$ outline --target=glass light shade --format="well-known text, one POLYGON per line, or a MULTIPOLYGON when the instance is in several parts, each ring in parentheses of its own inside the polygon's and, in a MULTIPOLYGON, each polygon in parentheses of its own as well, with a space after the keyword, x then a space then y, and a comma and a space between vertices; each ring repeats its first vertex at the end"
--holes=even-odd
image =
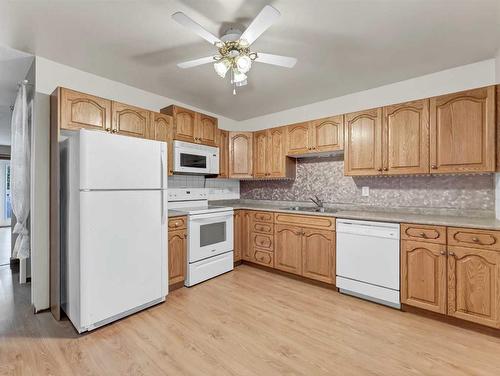
POLYGON ((235 82, 235 86, 238 87, 244 86, 247 85, 248 81, 247 83, 247 79, 245 79, 245 80, 237 82, 235 82))
POLYGON ((222 59, 214 63, 214 68, 216 72, 220 77, 224 78, 227 72, 230 68, 230 64, 228 60, 227 62, 227 59, 222 59))
POLYGON ((233 82, 237 84, 246 80, 247 78, 247 76, 243 73, 235 69, 233 71, 233 82))
POLYGON ((251 66, 251 60, 249 56, 245 55, 241 55, 236 58, 236 65, 239 71, 243 73, 247 73, 250 70, 251 66))

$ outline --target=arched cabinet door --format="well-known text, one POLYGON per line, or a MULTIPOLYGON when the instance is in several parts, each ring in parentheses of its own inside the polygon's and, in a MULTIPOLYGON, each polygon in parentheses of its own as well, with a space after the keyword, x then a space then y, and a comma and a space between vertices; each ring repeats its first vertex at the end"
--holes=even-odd
POLYGON ((331 284, 334 284, 335 272, 335 236, 333 231, 325 230, 303 228, 302 245, 302 276, 331 284))
POLYGON ((431 170, 432 174, 459 172, 493 172, 495 168, 495 86, 483 88, 436 97, 430 99, 430 140, 431 146, 430 150, 431 170))
POLYGON ((149 132, 151 134, 151 119, 150 112, 147 110, 113 101, 112 106, 112 129, 113 133, 117 133, 123 135, 137 137, 147 138, 149 132))
POLYGON ((410 102, 389 106, 383 107, 383 173, 391 175, 408 174, 425 174, 429 172, 429 99, 410 102))
POLYGON ((268 152, 268 132, 265 130, 263 131, 254 132, 254 149, 253 153, 254 163, 254 177, 259 178, 267 177, 268 173, 268 161, 269 157, 268 152))
POLYGON ((500 252, 487 250, 453 246, 449 247, 448 258, 448 315, 496 328, 500 328, 500 281, 500 252))
POLYGON ((412 241, 406 240, 401 242, 401 301, 405 304, 440 313, 446 314, 446 249, 445 245, 418 241, 412 241))
POLYGON ((229 132, 229 178, 253 178, 253 162, 252 158, 253 152, 253 136, 252 132, 229 132))
POLYGON ((206 115, 197 113, 195 131, 195 142, 200 143, 211 146, 216 146, 217 131, 218 127, 218 122, 216 118, 206 115))
POLYGON ((281 270, 298 275, 302 275, 302 228, 297 226, 285 225, 277 224, 275 227, 275 268, 281 270))
POLYGON ((303 123, 294 124, 288 126, 287 133, 287 154, 290 155, 299 154, 303 154, 311 151, 310 140, 311 139, 310 132, 310 126, 308 121, 303 123))
POLYGON ((76 130, 83 128, 106 131, 111 131, 111 101, 105 99, 63 88, 60 88, 60 99, 61 129, 76 130))
POLYGON ((182 282, 185 280, 187 240, 186 242, 186 229, 180 230, 170 231, 168 235, 168 247, 169 269, 169 285, 182 282))
POLYGON ((313 149, 313 152, 320 152, 337 151, 343 149, 344 128, 343 115, 340 115, 316 120, 310 122, 312 140, 311 145, 313 149))
POLYGON ((345 117, 344 174, 349 176, 364 175, 377 175, 382 173, 382 109, 378 108, 370 110, 347 114, 345 117))

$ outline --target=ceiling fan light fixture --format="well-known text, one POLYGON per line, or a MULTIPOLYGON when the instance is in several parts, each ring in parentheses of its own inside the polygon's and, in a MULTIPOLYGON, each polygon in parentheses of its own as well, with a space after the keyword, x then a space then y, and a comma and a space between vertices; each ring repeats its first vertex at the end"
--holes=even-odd
POLYGON ((250 57, 246 55, 239 55, 235 60, 236 66, 240 72, 245 73, 246 73, 250 70, 252 61, 250 57))
POLYGON ((226 74, 229 70, 231 66, 230 62, 227 59, 223 58, 214 63, 214 68, 217 74, 222 78, 224 78, 226 74))
POLYGON ((240 83, 247 80, 247 78, 246 74, 236 69, 233 69, 233 83, 237 84, 238 87, 239 86, 244 86, 242 85, 238 85, 240 83))

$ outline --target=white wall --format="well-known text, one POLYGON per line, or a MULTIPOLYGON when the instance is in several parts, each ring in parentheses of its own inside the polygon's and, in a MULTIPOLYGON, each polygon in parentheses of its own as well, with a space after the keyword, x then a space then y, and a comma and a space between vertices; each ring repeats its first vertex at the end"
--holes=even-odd
POLYGON ((235 124, 238 130, 256 130, 295 123, 334 115, 347 113, 366 109, 444 94, 479 87, 495 84, 495 58, 479 62, 454 68, 423 76, 335 98, 287 110, 242 121, 235 124))
POLYGON ((148 92, 131 86, 89 73, 37 56, 36 59, 36 67, 37 77, 36 82, 37 92, 45 94, 50 94, 59 86, 65 87, 79 91, 147 109, 153 111, 157 111, 171 104, 175 104, 208 114, 217 117, 219 122, 219 126, 224 129, 233 129, 235 121, 213 113, 180 102, 173 99, 148 92))
POLYGON ((10 164, 10 160, 0 160, 0 226, 10 226, 11 222, 10 218, 6 219, 4 216, 5 206, 5 202, 6 180, 6 166, 10 164))

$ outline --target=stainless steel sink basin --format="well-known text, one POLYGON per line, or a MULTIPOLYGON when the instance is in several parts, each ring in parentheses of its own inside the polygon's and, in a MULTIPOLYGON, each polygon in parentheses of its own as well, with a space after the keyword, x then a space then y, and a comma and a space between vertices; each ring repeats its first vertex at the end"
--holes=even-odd
POLYGON ((295 206, 291 206, 293 207, 288 207, 287 210, 296 211, 316 212, 323 213, 333 213, 337 211, 336 209, 325 208, 321 207, 307 207, 295 206))

